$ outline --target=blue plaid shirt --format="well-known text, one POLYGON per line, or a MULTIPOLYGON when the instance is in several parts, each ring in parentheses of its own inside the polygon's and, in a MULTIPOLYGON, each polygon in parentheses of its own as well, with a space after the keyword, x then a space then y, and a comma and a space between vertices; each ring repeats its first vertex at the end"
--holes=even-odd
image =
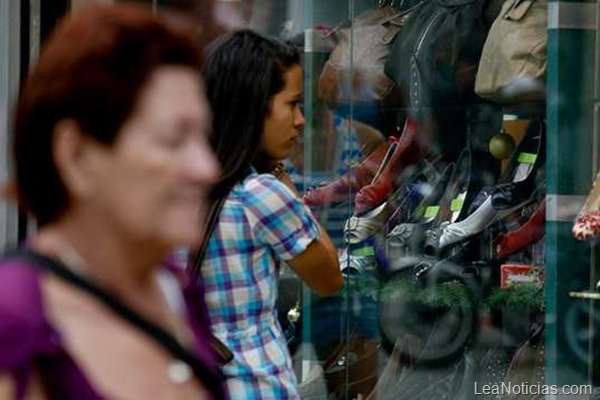
POLYGON ((221 212, 215 230, 209 240, 205 257, 201 270, 213 333, 234 352, 234 360, 224 367, 228 394, 230 399, 300 399, 297 389, 297 382, 284 336, 278 322, 275 306, 277 291, 278 266, 280 261, 289 260, 302 253, 319 235, 318 227, 309 210, 286 186, 271 175, 252 173, 230 191, 221 212))

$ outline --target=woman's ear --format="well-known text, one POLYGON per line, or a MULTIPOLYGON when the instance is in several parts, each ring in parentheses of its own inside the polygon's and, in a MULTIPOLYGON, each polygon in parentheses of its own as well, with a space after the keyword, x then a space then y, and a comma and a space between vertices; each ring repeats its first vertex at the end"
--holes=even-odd
POLYGON ((90 195, 92 190, 92 183, 90 180, 90 163, 91 151, 93 147, 97 148, 98 144, 90 137, 84 133, 80 126, 75 120, 69 119, 63 119, 55 126, 52 144, 52 153, 58 174, 65 187, 70 198, 84 198, 90 195))

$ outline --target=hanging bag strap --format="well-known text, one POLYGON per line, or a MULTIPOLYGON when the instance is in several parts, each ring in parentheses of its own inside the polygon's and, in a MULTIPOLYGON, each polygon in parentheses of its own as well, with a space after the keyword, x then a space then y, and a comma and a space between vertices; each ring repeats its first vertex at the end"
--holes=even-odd
POLYGON ((6 258, 23 260, 39 268, 49 272, 61 279, 79 288, 101 302, 120 317, 145 334, 176 358, 189 366, 205 388, 213 394, 215 399, 225 399, 221 384, 222 380, 219 374, 211 370, 203 363, 189 350, 185 348, 168 332, 156 324, 145 318, 112 295, 94 283, 75 273, 63 264, 57 261, 30 250, 23 249, 8 254, 6 258))
MULTIPOLYGON (((197 279, 200 275, 200 270, 207 248, 209 239, 215 228, 219 216, 227 196, 224 196, 213 204, 209 211, 206 224, 199 249, 192 258, 192 262, 189 272, 194 279, 197 279)), ((213 334, 210 334, 210 345, 217 356, 221 365, 229 364, 234 358, 234 354, 222 341, 213 334)))
POLYGON ((216 226, 222 208, 226 200, 227 194, 217 200, 211 207, 208 214, 205 227, 201 241, 201 244, 198 250, 193 257, 190 272, 193 277, 198 277, 200 274, 200 269, 207 250, 208 242, 216 226))

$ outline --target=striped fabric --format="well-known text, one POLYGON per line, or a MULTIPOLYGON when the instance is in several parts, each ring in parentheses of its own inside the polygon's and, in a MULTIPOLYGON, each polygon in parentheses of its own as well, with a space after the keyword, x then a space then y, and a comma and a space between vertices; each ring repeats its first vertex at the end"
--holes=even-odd
MULTIPOLYGON (((334 117, 334 124, 337 141, 333 167, 331 171, 302 171, 286 160, 285 167, 300 194, 304 193, 310 189, 330 182, 351 171, 364 157, 359 145, 356 129, 350 128, 348 120, 338 117, 334 117)), ((343 231, 345 222, 353 213, 354 200, 349 193, 348 200, 341 203, 327 205, 312 210, 315 217, 326 230, 336 247, 340 249, 344 247, 343 231)))
POLYGON ((298 399, 297 383, 284 337, 276 315, 275 304, 277 293, 278 262, 291 259, 303 252, 311 242, 319 237, 318 227, 309 210, 286 186, 269 174, 258 174, 254 172, 233 188, 223 207, 215 230, 208 243, 206 256, 201 271, 213 331, 235 354, 234 360, 224 367, 229 398, 242 400, 249 399, 298 399))

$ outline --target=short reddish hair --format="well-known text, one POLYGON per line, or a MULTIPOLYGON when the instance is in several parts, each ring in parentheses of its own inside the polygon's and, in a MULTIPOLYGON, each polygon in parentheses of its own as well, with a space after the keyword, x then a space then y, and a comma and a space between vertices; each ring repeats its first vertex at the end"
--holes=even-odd
POLYGON ((86 134, 108 145, 113 143, 121 127, 133 111, 141 91, 153 71, 163 65, 182 65, 197 69, 200 75, 202 47, 191 29, 176 28, 143 6, 119 4, 89 7, 65 18, 58 26, 44 46, 37 64, 31 71, 21 91, 17 107, 13 149, 16 169, 16 187, 20 203, 37 218, 41 226, 58 218, 68 205, 68 195, 55 165, 52 152, 52 138, 56 124, 65 117, 75 120, 86 134))

